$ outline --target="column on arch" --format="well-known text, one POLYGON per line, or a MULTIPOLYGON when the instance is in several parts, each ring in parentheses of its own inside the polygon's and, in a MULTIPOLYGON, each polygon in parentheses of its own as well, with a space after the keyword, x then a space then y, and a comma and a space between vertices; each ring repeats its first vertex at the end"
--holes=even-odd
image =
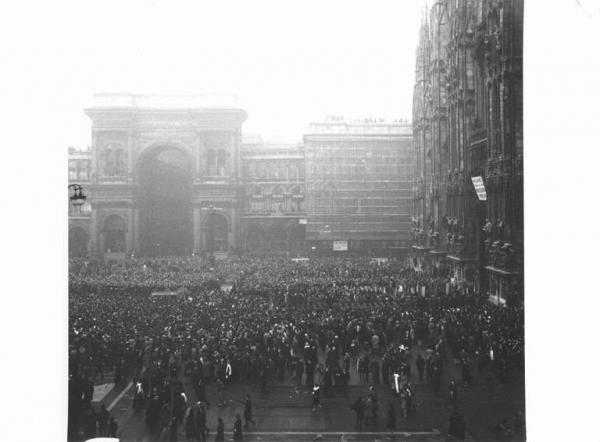
POLYGON ((129 254, 134 251, 134 235, 135 231, 134 222, 134 209, 130 207, 127 211, 127 221, 126 242, 126 246, 125 253, 129 254))
POLYGON ((193 212, 193 247, 194 253, 199 253, 201 249, 201 216, 200 207, 194 205, 193 212))

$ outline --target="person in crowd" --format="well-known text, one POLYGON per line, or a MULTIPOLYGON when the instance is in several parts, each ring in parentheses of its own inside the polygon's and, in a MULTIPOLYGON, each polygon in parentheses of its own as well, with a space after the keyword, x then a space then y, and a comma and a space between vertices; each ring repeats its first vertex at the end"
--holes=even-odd
POLYGON ((172 442, 177 442, 178 434, 178 428, 177 419, 175 416, 171 418, 171 421, 169 425, 169 441, 172 442))
POLYGON ((465 440, 466 434, 466 425, 462 415, 459 411, 455 409, 450 416, 449 421, 448 435, 453 437, 458 440, 465 440))
POLYGON ((471 376, 469 364, 467 359, 466 357, 461 360, 461 373, 462 383, 464 388, 467 388, 471 382, 471 376))
POLYGON ((413 395, 413 390, 412 386, 410 382, 407 382, 405 386, 406 395, 407 407, 407 415, 410 415, 413 410, 415 405, 413 395))
POLYGON ((221 417, 219 417, 216 429, 215 438, 215 442, 224 442, 225 438, 224 433, 224 425, 223 421, 221 417))
POLYGON ((216 389, 218 397, 218 406, 221 407, 226 405, 226 403, 224 397, 224 392, 225 386, 221 378, 218 378, 216 382, 216 389))
POLYGON ((438 365, 434 364, 433 369, 432 381, 434 394, 437 396, 439 394, 441 386, 441 375, 442 377, 441 369, 438 365))
POLYGON ((379 384, 380 365, 378 360, 374 358, 373 360, 372 358, 370 370, 372 374, 373 382, 373 384, 379 384))
POLYGON ((116 438, 117 437, 118 429, 118 425, 116 421, 112 416, 108 425, 107 436, 110 437, 116 438))
POLYGON ((206 440, 209 430, 207 426, 207 420, 206 411, 203 403, 198 403, 197 422, 197 435, 198 433, 202 442, 206 440))
POLYGON ((457 404, 458 398, 458 387, 455 382, 452 378, 448 386, 449 390, 449 395, 450 401, 453 406, 457 404))
POLYGON ((373 404, 378 404, 378 396, 373 385, 372 384, 369 388, 368 398, 369 398, 372 400, 373 404))
POLYGON ((331 368, 328 365, 325 369, 324 378, 325 393, 325 397, 330 398, 334 396, 333 383, 333 376, 331 368))
POLYGON ((316 384, 313 388, 312 394, 313 404, 312 411, 315 412, 321 410, 322 406, 320 398, 320 387, 316 384))
POLYGON ((241 418, 239 414, 236 414, 236 419, 234 423, 233 436, 233 440, 236 441, 243 441, 242 424, 241 418))
POLYGON ((433 382, 433 360, 432 355, 428 355, 428 356, 425 362, 427 384, 432 384, 433 382))
POLYGON ((345 399, 349 398, 348 397, 348 389, 350 378, 349 370, 348 372, 345 367, 342 371, 341 376, 341 387, 342 393, 345 399))
POLYGON ((185 426, 185 432, 186 438, 188 442, 195 442, 199 437, 198 430, 197 411, 196 407, 191 407, 186 411, 185 426))
POLYGON ((373 423, 373 403, 371 398, 369 397, 368 396, 364 402, 364 419, 365 427, 369 427, 370 424, 373 423))
POLYGON ((390 401, 387 413, 386 425, 386 429, 390 431, 394 431, 396 427, 396 411, 394 407, 393 402, 390 401))
POLYGON ((108 432, 109 418, 110 417, 105 405, 102 404, 99 411, 97 415, 98 427, 99 436, 106 437, 108 432))
POLYGON ((352 404, 351 408, 355 412, 356 416, 356 428, 358 431, 362 431, 365 414, 365 403, 360 395, 357 400, 352 404))
POLYGON ((425 365, 425 361, 421 355, 422 354, 418 354, 416 359, 415 364, 416 365, 419 379, 419 382, 421 383, 423 382, 423 378, 425 365))
POLYGON ((245 422, 244 426, 247 430, 249 427, 250 422, 254 428, 255 427, 256 423, 253 418, 253 412, 251 399, 249 394, 247 394, 246 397, 244 408, 244 418, 245 422))
POLYGON ((403 385, 400 390, 400 400, 402 417, 407 419, 408 415, 408 393, 405 387, 403 385))
POLYGON ((84 415, 84 432, 86 439, 90 439, 96 437, 97 425, 97 421, 96 414, 92 406, 90 406, 84 415))

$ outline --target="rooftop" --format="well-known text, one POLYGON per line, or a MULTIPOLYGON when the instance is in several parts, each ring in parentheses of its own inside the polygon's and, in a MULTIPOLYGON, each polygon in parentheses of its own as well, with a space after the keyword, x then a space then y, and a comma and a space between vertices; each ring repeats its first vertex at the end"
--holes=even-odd
POLYGON ((322 122, 314 122, 309 125, 309 129, 306 135, 325 134, 332 134, 341 135, 345 134, 352 135, 408 135, 412 136, 412 127, 411 123, 403 119, 388 121, 382 118, 372 118, 354 119, 346 121, 343 117, 328 117, 322 122))
POLYGON ((188 95, 179 94, 167 95, 143 94, 113 93, 99 93, 93 95, 92 107, 97 108, 134 108, 157 109, 194 109, 203 108, 226 107, 232 108, 237 106, 239 101, 237 95, 226 93, 219 93, 188 95))
POLYGON ((264 141, 262 137, 258 134, 242 134, 242 144, 246 150, 257 151, 295 151, 302 148, 302 143, 282 142, 276 142, 264 141))

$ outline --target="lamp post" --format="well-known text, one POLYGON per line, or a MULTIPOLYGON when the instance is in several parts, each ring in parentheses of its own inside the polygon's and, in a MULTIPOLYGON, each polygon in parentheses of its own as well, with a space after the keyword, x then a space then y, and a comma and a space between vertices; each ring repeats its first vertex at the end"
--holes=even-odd
POLYGON ((70 195, 70 199, 71 203, 75 206, 80 206, 84 204, 86 200, 86 196, 83 192, 83 188, 81 185, 77 184, 70 184, 69 186, 68 184, 68 189, 72 189, 73 191, 72 195, 70 195))
POLYGON ((214 218, 215 212, 215 208, 213 204, 210 204, 208 208, 208 247, 210 264, 214 266, 214 253, 215 231, 214 218))

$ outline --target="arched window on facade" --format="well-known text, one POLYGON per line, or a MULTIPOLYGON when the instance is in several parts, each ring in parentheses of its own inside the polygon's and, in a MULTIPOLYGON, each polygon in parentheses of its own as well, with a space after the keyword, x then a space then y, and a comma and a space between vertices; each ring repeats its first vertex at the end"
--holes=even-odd
POLYGON ((284 197, 283 188, 278 185, 273 188, 271 195, 271 211, 273 212, 280 213, 284 212, 284 197))
POLYGON ((120 176, 126 173, 125 160, 125 153, 123 149, 119 147, 115 147, 114 152, 114 175, 120 176))
POLYGON ((227 158, 227 153, 225 149, 222 148, 218 150, 217 155, 217 175, 220 176, 225 176, 226 174, 227 158))
POLYGON ((75 180, 78 178, 77 171, 77 161, 73 160, 69 161, 69 180, 75 180))
POLYGON ((103 167, 104 176, 121 176, 127 173, 127 156, 124 147, 119 144, 113 143, 108 145, 102 150, 101 159, 103 167))
POLYGON ((105 219, 103 231, 104 237, 104 251, 108 253, 124 253, 126 246, 126 224, 124 219, 118 215, 110 215, 105 219))
POLYGON ((84 160, 82 161, 78 161, 77 168, 77 175, 79 180, 88 180, 89 178, 89 162, 88 160, 84 160))
POLYGON ((263 212, 264 202, 263 195, 260 187, 256 186, 253 189, 250 196, 250 212, 255 213, 263 212))
POLYGON ((107 146, 102 152, 102 156, 103 174, 106 176, 114 176, 114 154, 111 146, 107 146))
POLYGON ((292 188, 291 195, 291 211, 294 212, 302 212, 303 210, 303 206, 304 196, 299 186, 295 186, 292 188))
POLYGON ((261 162, 261 163, 258 164, 257 169, 257 178, 261 179, 265 179, 267 176, 267 169, 265 164, 261 162))
POLYGON ((215 151, 212 149, 208 149, 206 153, 206 157, 207 165, 206 171, 208 176, 215 176, 217 173, 217 157, 215 151))

